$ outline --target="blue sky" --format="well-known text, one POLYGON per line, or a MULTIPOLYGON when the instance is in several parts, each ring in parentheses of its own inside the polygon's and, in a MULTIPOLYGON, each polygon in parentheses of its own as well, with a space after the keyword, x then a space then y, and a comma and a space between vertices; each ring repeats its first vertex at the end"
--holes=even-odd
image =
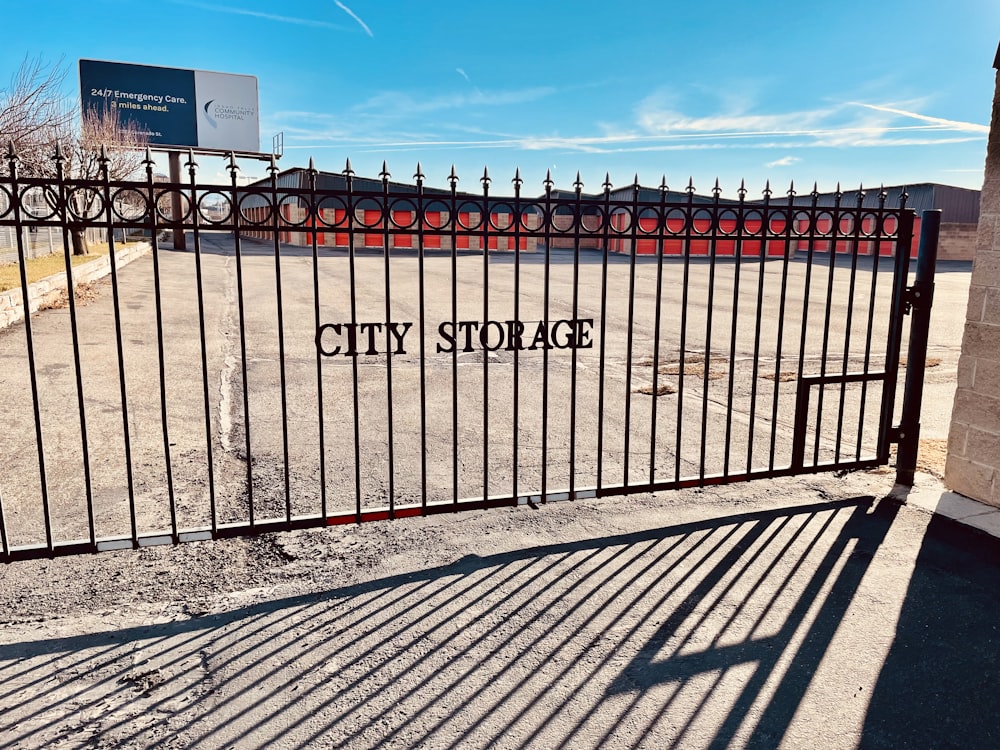
MULTIPOLYGON (((284 132, 283 167, 304 166, 312 156, 320 170, 340 171, 349 156, 358 175, 376 176, 385 158, 394 180, 409 181, 419 160, 430 184, 444 186, 452 163, 461 177, 460 189, 473 190, 488 164, 495 194, 507 192, 517 166, 530 193, 539 192, 547 169, 559 188, 570 188, 579 169, 587 191, 599 191, 607 171, 616 186, 630 183, 637 172, 642 184, 683 187, 691 176, 698 191, 708 192, 717 176, 726 194, 733 194, 743 177, 754 194, 769 180, 784 191, 791 179, 800 191, 821 187, 935 182, 980 188, 994 84, 993 62, 1000 36, 999 0, 787 2, 600 2, 432 0, 166 0, 144 3, 133 0, 51 1, 43 5, 10 2, 4 11, 7 42, 0 49, 0 77, 6 78, 28 54, 70 66, 67 94, 77 95, 76 60, 85 58, 249 74, 259 77, 262 146, 269 151, 272 134, 284 132)), ((212 157, 200 160, 210 175, 219 168, 212 157)))

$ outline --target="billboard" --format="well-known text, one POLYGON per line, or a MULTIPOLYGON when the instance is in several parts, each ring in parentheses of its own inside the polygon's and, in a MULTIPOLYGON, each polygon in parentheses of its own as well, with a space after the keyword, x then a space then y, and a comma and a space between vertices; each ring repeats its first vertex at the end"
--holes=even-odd
POLYGON ((256 152, 260 151, 258 91, 257 79, 253 76, 80 59, 79 63, 82 109, 103 113, 113 111, 121 121, 132 121, 147 135, 150 145, 205 148, 256 152))

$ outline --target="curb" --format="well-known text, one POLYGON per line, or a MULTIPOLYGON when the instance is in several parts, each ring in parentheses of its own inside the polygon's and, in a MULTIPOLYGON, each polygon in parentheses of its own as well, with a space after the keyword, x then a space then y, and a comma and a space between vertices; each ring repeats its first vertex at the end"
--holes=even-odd
MULTIPOLYGON (((40 280, 28 286, 29 313, 35 313, 45 304, 57 301, 67 289, 67 280, 65 271, 40 280)), ((22 288, 18 287, 0 293, 0 331, 24 319, 22 288)), ((89 283, 96 281, 111 273, 110 255, 102 255, 101 257, 73 268, 72 272, 74 284, 89 283)), ((142 242, 129 245, 115 253, 116 268, 121 268, 149 252, 151 247, 150 243, 142 242)))

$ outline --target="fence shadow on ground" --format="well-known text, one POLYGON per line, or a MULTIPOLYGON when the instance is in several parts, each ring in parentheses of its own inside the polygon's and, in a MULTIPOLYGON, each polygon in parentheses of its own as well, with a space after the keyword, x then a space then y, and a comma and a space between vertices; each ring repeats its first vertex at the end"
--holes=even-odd
MULTIPOLYGON (((0 718, 0 744, 42 745, 84 738, 122 746, 166 744, 307 747, 314 743, 355 747, 499 747, 776 746, 782 741, 899 507, 891 502, 854 498, 674 525, 670 527, 459 559, 452 564, 172 622, 63 638, 0 645, 0 705, 19 707, 0 718)), ((903 654, 918 628, 947 626, 947 616, 907 618, 919 603, 907 600, 898 640, 883 671, 865 730, 868 746, 896 746, 914 716, 886 693, 921 673, 903 654)), ((938 566, 928 579, 918 568, 910 595, 933 596, 936 584, 949 585, 938 566)), ((947 555, 936 541, 931 566, 947 555)), ((933 689, 911 684, 910 692, 933 689)))

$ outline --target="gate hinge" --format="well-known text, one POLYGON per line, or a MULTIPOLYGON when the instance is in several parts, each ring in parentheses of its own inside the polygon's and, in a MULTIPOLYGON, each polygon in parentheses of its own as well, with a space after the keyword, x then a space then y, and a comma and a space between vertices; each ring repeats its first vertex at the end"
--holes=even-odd
POLYGON ((888 428, 887 433, 887 442, 893 444, 899 444, 901 437, 901 426, 893 426, 888 428))
POLYGON ((928 288, 914 285, 905 288, 903 294, 904 314, 909 315, 914 305, 926 301, 929 305, 929 300, 933 295, 933 285, 928 288))

